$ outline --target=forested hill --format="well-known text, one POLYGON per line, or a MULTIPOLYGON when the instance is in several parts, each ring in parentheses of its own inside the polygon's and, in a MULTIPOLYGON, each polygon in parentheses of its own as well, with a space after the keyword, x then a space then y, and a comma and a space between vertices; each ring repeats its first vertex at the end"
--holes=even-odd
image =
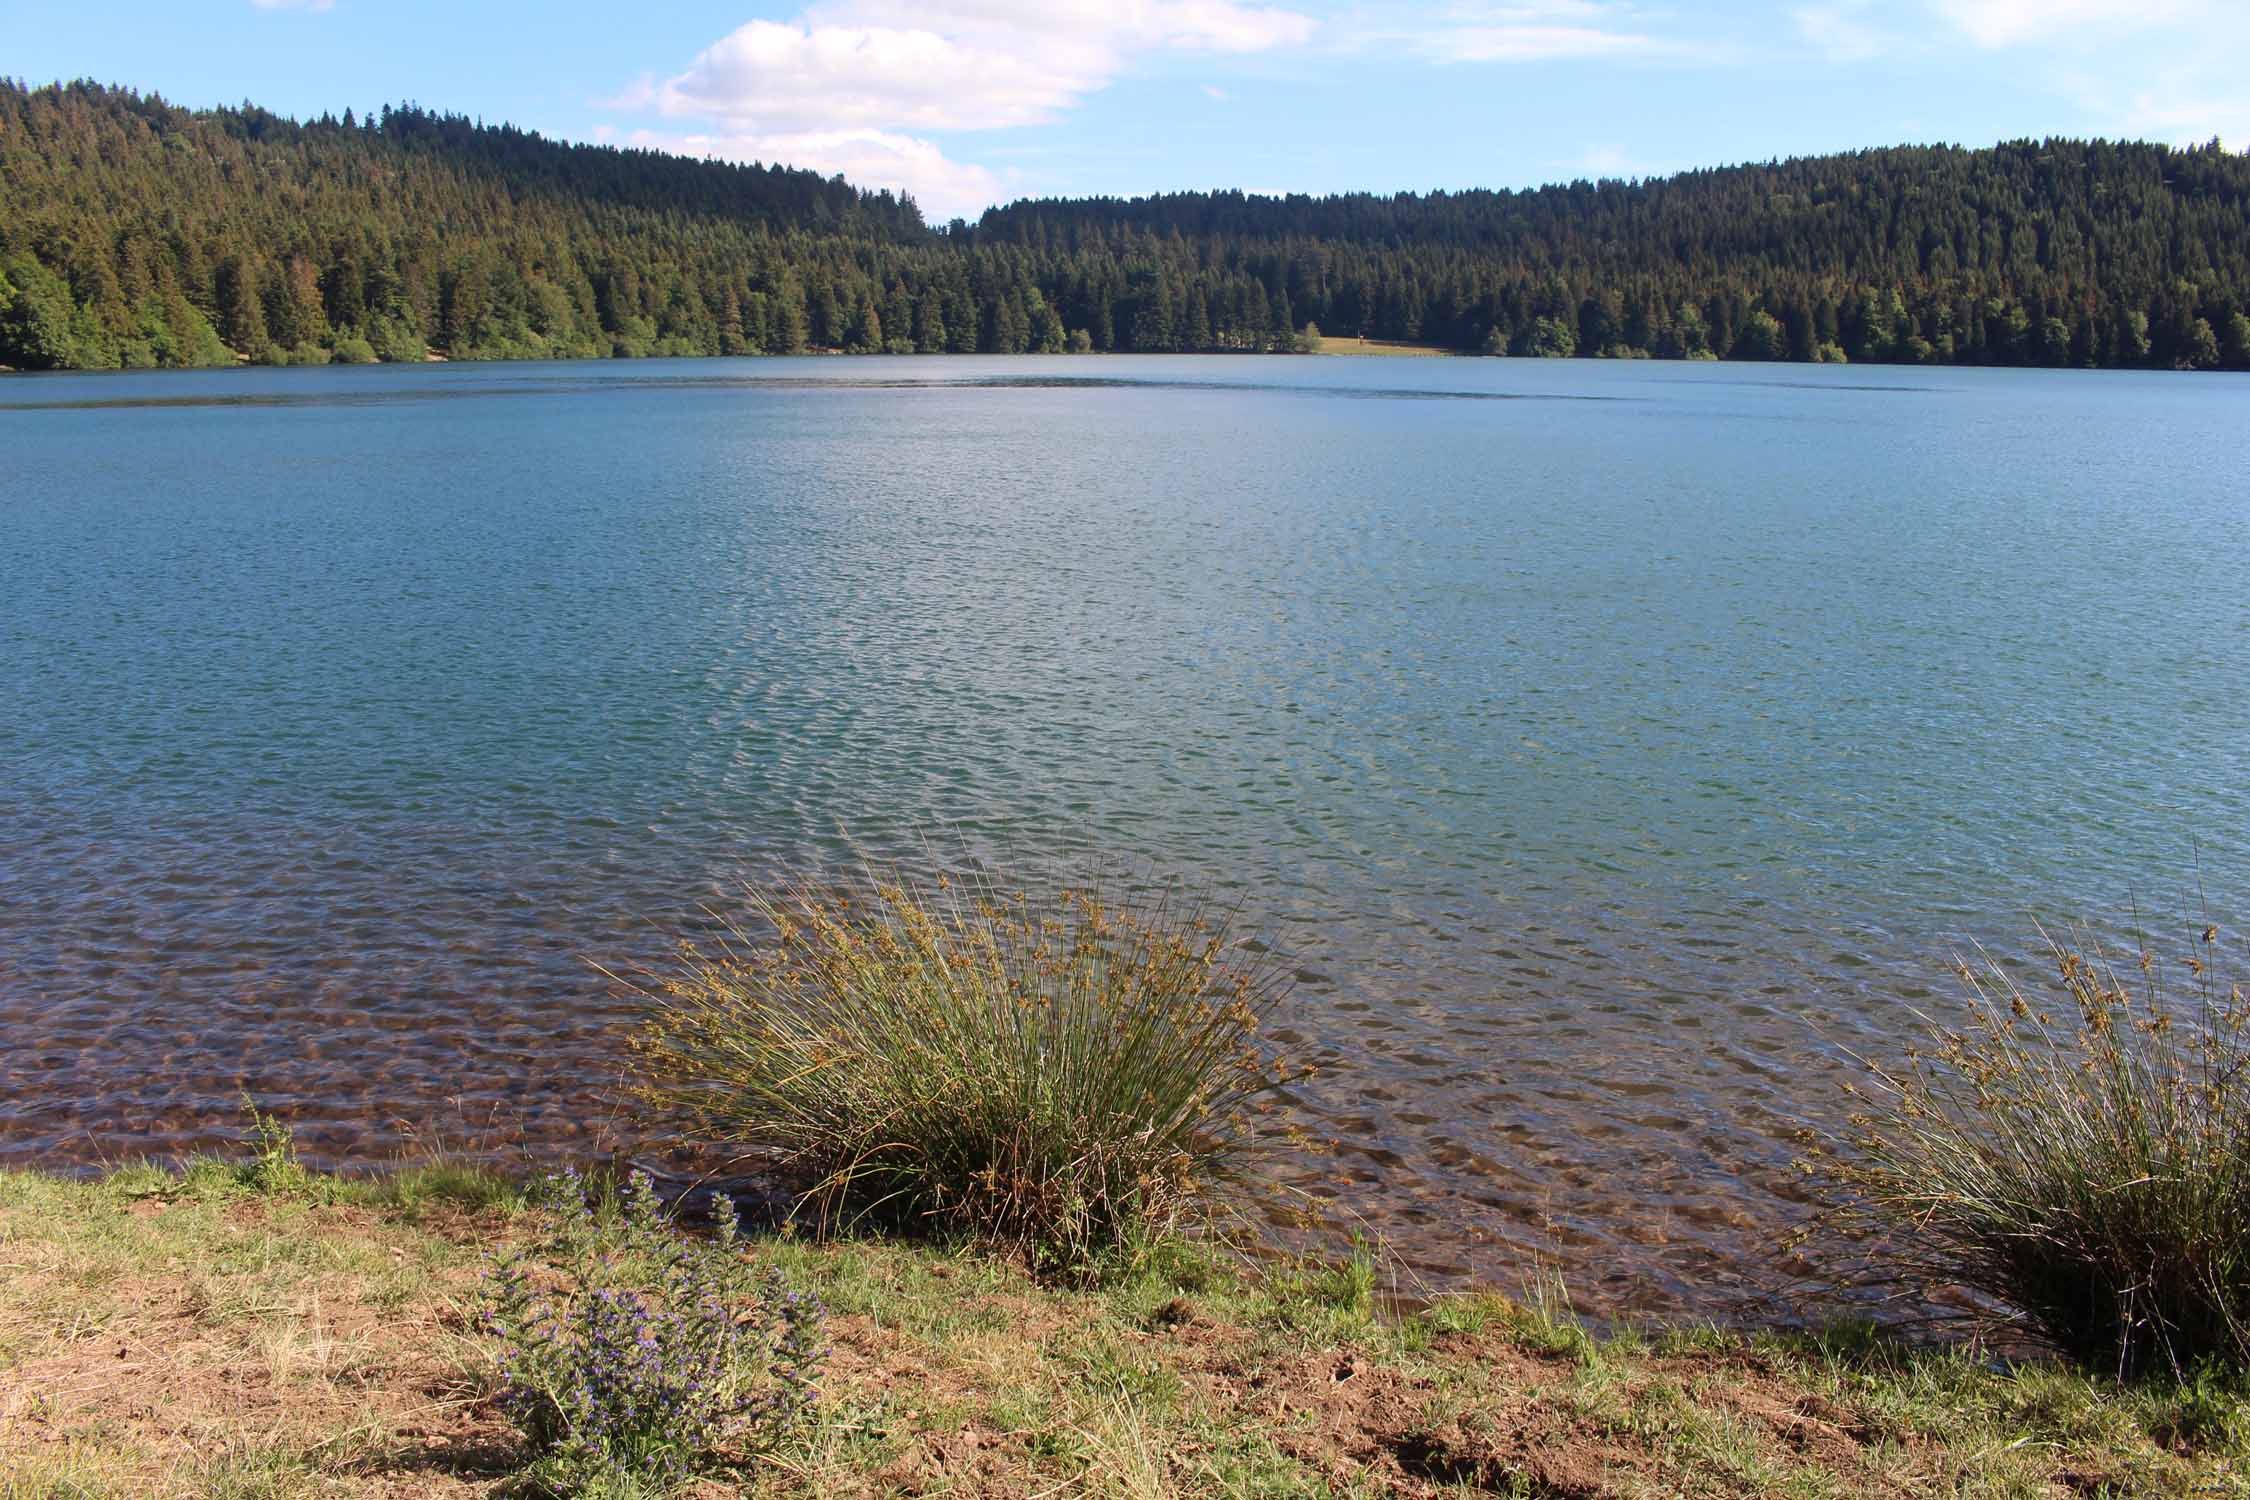
POLYGON ((1903 148, 1536 191, 1277 199, 1218 192, 1136 200, 1026 201, 935 233, 911 201, 780 166, 739 166, 582 145, 410 108, 297 124, 251 106, 193 112, 123 89, 0 82, 0 364, 28 368, 319 360, 748 354, 830 348, 861 352, 1292 350, 1306 331, 1431 342, 1470 352, 1547 355, 2250 368, 2250 159, 2220 150, 2046 140, 1983 150, 1903 148))

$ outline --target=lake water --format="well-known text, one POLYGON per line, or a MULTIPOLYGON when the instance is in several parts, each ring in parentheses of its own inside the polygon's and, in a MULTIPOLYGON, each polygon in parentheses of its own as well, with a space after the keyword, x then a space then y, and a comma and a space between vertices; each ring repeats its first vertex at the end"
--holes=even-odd
POLYGON ((328 1159, 379 1160, 412 1142, 577 1150, 609 1128, 627 1006, 585 960, 646 961, 742 878, 811 875, 941 837, 1036 864, 1091 844, 1234 892, 1301 970, 1286 1035, 1323 1066, 1295 1106, 1339 1151, 1292 1167, 1297 1184, 1384 1235, 1433 1284, 1555 1261, 1581 1297, 1609 1308, 1717 1311, 1794 1204, 1794 1132, 1837 1116, 1840 1051, 1902 1047, 1915 1005, 1948 1002, 1950 956, 1975 939, 2029 953, 2035 921, 2196 912, 2198 878, 2222 916, 2250 893, 2250 380, 2213 376, 1507 361, 1121 358, 827 359, 13 378, 0 391, 0 1160, 96 1161, 223 1142, 249 1088, 328 1159))

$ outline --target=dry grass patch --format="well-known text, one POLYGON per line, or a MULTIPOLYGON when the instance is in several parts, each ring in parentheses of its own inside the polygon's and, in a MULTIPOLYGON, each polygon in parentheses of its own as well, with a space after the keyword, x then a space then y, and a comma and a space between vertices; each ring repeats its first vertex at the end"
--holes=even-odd
POLYGON ((451 1471, 447 1450, 474 1451, 489 1438, 491 1422, 479 1412, 474 1356, 459 1332, 460 1305, 474 1277, 462 1222, 413 1231, 375 1208, 201 1192, 183 1182, 161 1193, 139 1172, 108 1183, 78 1183, 0 1172, 0 1472, 10 1476, 0 1495, 415 1494, 481 1493, 483 1475, 451 1471), (378 1478, 376 1471, 417 1450, 435 1456, 427 1470, 378 1478))

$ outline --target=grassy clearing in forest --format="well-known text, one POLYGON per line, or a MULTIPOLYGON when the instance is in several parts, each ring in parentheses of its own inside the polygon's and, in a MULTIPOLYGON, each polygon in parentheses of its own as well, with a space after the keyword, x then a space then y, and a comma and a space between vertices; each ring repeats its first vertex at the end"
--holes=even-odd
POLYGON ((1460 351, 1442 346, 1400 341, 1369 339, 1324 334, 1320 338, 1319 346, 1311 352, 1326 355, 1383 355, 1417 357, 1456 356, 1460 351))
MULTIPOLYGON (((1249 1271, 1216 1251, 1161 1243, 1086 1284, 1057 1288, 988 1253, 879 1240, 813 1243, 782 1237, 743 1250, 821 1298, 833 1347, 816 1418, 771 1455, 714 1470, 682 1494, 1236 1497, 1449 1496, 2250 1496, 2250 1410, 2239 1393, 2210 1383, 2124 1386, 2052 1366, 2001 1369, 1967 1350, 1911 1350, 1855 1329, 1819 1338, 1697 1330, 1594 1335, 1550 1299, 1448 1298, 1404 1319, 1379 1314, 1366 1262, 1249 1271)), ((498 1407, 494 1350, 471 1317, 486 1251, 531 1238, 539 1223, 510 1185, 470 1170, 427 1169, 369 1185, 311 1176, 269 1187, 238 1171, 204 1166, 184 1176, 132 1167, 96 1183, 0 1172, 0 1500, 94 1496, 493 1496, 525 1493, 520 1440, 498 1407)))

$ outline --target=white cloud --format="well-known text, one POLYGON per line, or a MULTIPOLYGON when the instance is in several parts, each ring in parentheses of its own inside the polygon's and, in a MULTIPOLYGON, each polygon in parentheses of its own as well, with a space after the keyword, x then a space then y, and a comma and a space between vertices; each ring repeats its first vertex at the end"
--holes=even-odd
POLYGON ((779 128, 885 126, 925 129, 984 129, 1040 122, 1103 81, 1100 56, 1068 56, 1064 48, 1012 52, 977 47, 926 29, 792 25, 760 20, 750 22, 701 53, 685 71, 657 86, 653 103, 666 115, 701 117, 779 128))
POLYGON ((1054 0, 1046 5, 1007 0, 954 0, 950 3, 907 4, 900 0, 831 0, 792 24, 754 19, 706 49, 682 73, 645 89, 644 99, 668 116, 709 118, 768 131, 832 130, 845 127, 927 130, 985 130, 1045 122, 1112 80, 1137 52, 1167 48, 1243 54, 1303 43, 1315 28, 1311 18, 1279 7, 1218 0, 1054 0))
POLYGON ((627 145, 740 162, 780 163, 832 175, 841 174, 856 187, 901 191, 911 194, 932 222, 956 216, 973 217, 1008 194, 1006 179, 984 167, 948 159, 934 142, 904 134, 866 128, 770 134, 675 134, 643 129, 626 136, 627 145))
POLYGON ((336 0, 251 0, 252 7, 262 10, 276 10, 299 9, 311 12, 324 12, 332 9, 336 0))
POLYGON ((1140 55, 1163 50, 1243 55, 1304 44, 1317 28, 1314 19, 1278 4, 1225 0, 823 0, 790 22, 751 20, 706 48, 676 75, 645 78, 609 105, 706 127, 638 132, 636 143, 841 172, 856 184, 906 189, 935 217, 975 212, 1000 197, 1002 180, 984 167, 949 159, 928 133, 1006 129, 1051 121, 1122 73, 1140 55))

